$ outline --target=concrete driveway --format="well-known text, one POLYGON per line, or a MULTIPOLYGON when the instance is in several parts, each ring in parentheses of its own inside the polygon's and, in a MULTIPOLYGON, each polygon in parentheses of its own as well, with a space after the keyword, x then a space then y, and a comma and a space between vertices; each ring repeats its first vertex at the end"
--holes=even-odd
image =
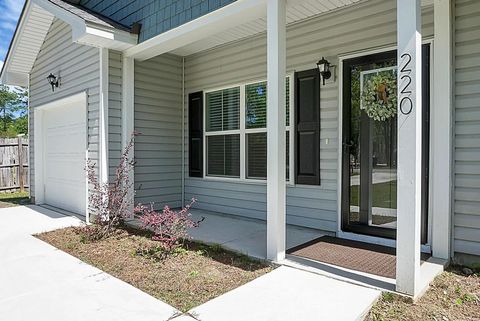
POLYGON ((0 208, 0 320, 17 321, 67 321, 86 320, 93 321, 150 320, 161 321, 169 319, 179 311, 160 301, 124 282, 113 277, 35 238, 31 234, 82 224, 80 220, 74 217, 69 217, 37 206, 0 208))
POLYGON ((127 284, 35 238, 32 234, 81 224, 80 220, 74 217, 70 217, 36 206, 0 209, 0 320, 17 321, 74 321, 78 320, 99 321, 150 321, 196 321, 314 321, 319 320, 340 321, 360 320, 381 293, 377 290, 355 285, 286 266, 279 267, 272 272, 191 310, 188 314, 182 315, 174 308, 127 284))

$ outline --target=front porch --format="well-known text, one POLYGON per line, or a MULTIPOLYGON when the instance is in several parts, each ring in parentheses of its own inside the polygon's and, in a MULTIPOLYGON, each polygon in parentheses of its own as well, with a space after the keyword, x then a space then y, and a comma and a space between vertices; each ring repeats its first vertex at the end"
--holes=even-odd
MULTIPOLYGON (((135 157, 138 165, 135 172, 136 201, 144 203, 153 202, 179 207, 193 197, 199 200, 194 214, 212 217, 193 236, 203 241, 218 243, 253 256, 265 258, 280 263, 298 261, 286 252, 290 249, 325 235, 353 238, 354 231, 364 241, 378 242, 396 248, 395 267, 396 279, 381 280, 384 289, 395 290, 417 297, 434 274, 425 271, 439 271, 420 260, 422 245, 436 258, 446 260, 450 258, 450 216, 447 207, 439 208, 446 191, 441 184, 431 184, 441 177, 448 181, 448 171, 439 171, 438 160, 449 155, 449 147, 439 143, 446 134, 438 129, 450 120, 438 116, 439 110, 448 109, 449 89, 436 87, 449 85, 437 82, 430 86, 432 101, 430 161, 430 195, 423 194, 422 105, 422 62, 422 41, 428 38, 433 54, 431 75, 448 75, 448 70, 437 62, 448 58, 450 37, 437 36, 437 29, 450 18, 450 9, 442 0, 426 3, 412 0, 402 8, 393 1, 368 0, 318 11, 294 15, 303 1, 241 1, 153 38, 120 54, 110 53, 110 60, 121 60, 118 69, 122 76, 122 135, 124 144, 132 131, 141 132, 135 144, 135 157), (344 191, 344 185, 353 184, 358 190, 365 187, 364 179, 351 180, 344 174, 349 172, 344 150, 351 145, 342 116, 347 101, 342 91, 346 74, 343 62, 366 55, 377 56, 384 54, 390 57, 388 68, 395 70, 399 64, 398 81, 398 99, 400 108, 395 119, 395 161, 386 184, 396 186, 389 191, 395 198, 388 208, 373 206, 368 198, 358 197, 356 204, 344 191), (376 231, 391 230, 375 238, 363 237, 363 231, 346 230, 343 221, 345 208, 357 213, 349 218, 357 224, 376 225, 376 231), (324 56, 332 63, 332 78, 326 79, 320 76, 316 62, 324 56), (422 235, 422 213, 425 203, 429 203, 428 212, 429 227, 422 235), (368 208, 372 208, 375 221, 368 218, 368 208), (345 200, 353 203, 344 207, 345 200)), ((323 262, 322 266, 354 275, 359 273, 323 262)), ((377 276, 363 275, 359 278, 379 282, 377 276)), ((317 265, 320 260, 302 260, 317 265)))

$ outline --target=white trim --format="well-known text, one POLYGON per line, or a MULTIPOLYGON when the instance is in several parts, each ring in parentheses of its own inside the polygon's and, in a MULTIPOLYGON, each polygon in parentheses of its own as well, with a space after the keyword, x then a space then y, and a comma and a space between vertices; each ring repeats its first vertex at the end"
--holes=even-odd
POLYGON ((137 36, 123 30, 101 26, 87 22, 78 16, 62 8, 47 0, 31 0, 33 4, 37 5, 70 25, 72 29, 72 41, 82 44, 119 50, 123 50, 132 47, 137 44, 137 36))
MULTIPOLYGON (((122 57, 122 153, 128 144, 135 129, 134 126, 134 61, 132 58, 122 57)), ((130 172, 129 179, 132 186, 128 192, 128 197, 134 199, 135 192, 134 185, 134 173, 130 172)), ((130 159, 134 160, 134 147, 130 152, 130 159)))
MULTIPOLYGON (((134 46, 138 43, 138 36, 127 31, 93 24, 66 10, 47 0, 28 0, 25 5, 25 9, 22 15, 19 19, 19 24, 11 43, 11 47, 5 60, 3 68, 0 77, 0 83, 14 85, 27 86, 28 80, 28 72, 9 72, 11 59, 17 54, 17 47, 24 32, 25 25, 29 22, 32 9, 34 5, 36 10, 49 19, 56 17, 70 25, 72 29, 72 41, 84 45, 109 48, 122 51, 134 46)), ((37 37, 45 37, 46 31, 38 32, 37 37)), ((33 48, 34 51, 39 51, 41 48, 33 48)), ((36 53, 32 57, 33 60, 37 55, 36 53)))
POLYGON ((431 145, 432 151, 431 158, 433 162, 431 192, 432 201, 431 205, 434 215, 431 223, 434 227, 432 231, 432 244, 433 256, 444 259, 449 260, 451 253, 452 188, 453 148, 452 150, 453 119, 452 115, 453 97, 452 77, 453 73, 452 55, 452 2, 448 0, 434 0, 434 30, 435 38, 433 54, 434 59, 433 64, 434 80, 433 84, 434 102, 431 111, 432 118, 431 133, 432 141, 431 145))
MULTIPOLYGON (((30 158, 32 148, 31 147, 32 143, 31 136, 31 125, 32 121, 31 116, 32 109, 30 99, 30 74, 28 75, 27 92, 28 96, 27 107, 27 136, 28 140, 27 153, 28 156, 27 161, 30 165, 30 166, 27 167, 27 177, 29 188, 28 190, 29 198, 35 197, 32 194, 32 187, 35 183, 32 184, 31 173, 32 165, 31 167, 31 156, 30 158)), ((36 187, 33 188, 36 189, 36 187)))
POLYGON ((185 205, 185 170, 186 172, 185 163, 185 145, 187 144, 185 140, 186 137, 185 132, 186 127, 185 124, 186 121, 185 116, 185 85, 185 57, 182 57, 182 156, 181 169, 182 167, 181 176, 181 193, 182 201, 181 199, 182 209, 185 205))
POLYGON ((216 34, 220 31, 240 25, 257 18, 264 17, 266 12, 266 0, 237 0, 237 1, 186 23, 176 28, 167 31, 143 42, 125 51, 125 55, 142 61, 165 53, 216 34))
MULTIPOLYGON (((45 200, 45 193, 44 176, 45 171, 44 148, 44 142, 45 138, 43 124, 44 111, 53 109, 59 106, 69 105, 79 103, 83 103, 87 111, 87 96, 86 92, 82 92, 61 99, 55 100, 40 106, 33 108, 34 119, 33 117, 34 125, 34 163, 35 177, 34 175, 35 189, 34 194, 35 200, 35 204, 44 204, 45 200)), ((88 138, 86 142, 85 150, 88 156, 88 138)), ((88 201, 86 207, 86 217, 88 220, 88 201)), ((88 118, 86 118, 86 125, 88 128, 88 118)), ((88 129, 85 130, 88 136, 88 129)), ((88 183, 87 185, 87 193, 88 191, 88 183)))
POLYGON ((99 72, 99 92, 100 96, 99 107, 99 158, 99 181, 104 184, 108 183, 109 177, 109 168, 108 145, 108 107, 109 71, 109 50, 104 48, 99 48, 99 61, 100 65, 99 72))

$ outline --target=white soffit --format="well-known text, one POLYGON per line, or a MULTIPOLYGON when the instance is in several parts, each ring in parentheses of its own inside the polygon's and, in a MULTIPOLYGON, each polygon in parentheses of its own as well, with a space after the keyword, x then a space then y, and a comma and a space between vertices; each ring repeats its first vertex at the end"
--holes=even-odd
POLYGON ((54 16, 37 6, 33 5, 27 13, 28 17, 21 29, 22 36, 18 38, 18 41, 15 45, 15 55, 9 65, 9 72, 28 73, 32 69, 34 61, 42 45, 53 20, 54 16))
MULTIPOLYGON (((177 55, 186 56, 210 49, 227 43, 236 41, 266 32, 266 26, 267 22, 266 15, 252 20, 233 27, 229 26, 228 29, 219 32, 213 35, 202 38, 198 38, 187 45, 176 48, 170 52, 177 55)), ((365 2, 369 0, 287 0, 287 24, 291 24, 323 14, 344 8, 360 2, 365 2)), ((433 5, 433 0, 422 0, 422 6, 433 5)))
MULTIPOLYGON (((214 36, 193 42, 185 46, 172 51, 172 53, 183 56, 187 56, 199 52, 230 42, 235 41, 265 32, 267 23, 266 16, 264 16, 248 22, 228 29, 219 33, 214 36)), ((364 0, 287 0, 287 25, 295 22, 307 19, 311 17, 348 6, 364 0)))
POLYGON ((16 35, 12 41, 9 53, 5 62, 0 83, 24 86, 28 86, 28 75, 33 66, 34 62, 47 34, 53 20, 54 16, 37 6, 27 4, 23 15, 16 31, 16 35), (18 36, 20 34, 23 36, 18 36))

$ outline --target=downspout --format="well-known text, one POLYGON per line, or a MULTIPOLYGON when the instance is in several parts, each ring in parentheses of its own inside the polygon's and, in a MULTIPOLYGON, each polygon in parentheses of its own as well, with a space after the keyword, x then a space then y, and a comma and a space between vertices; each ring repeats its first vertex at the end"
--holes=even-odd
POLYGON ((185 205, 185 57, 182 57, 182 155, 181 168, 182 166, 181 173, 181 194, 182 200, 181 198, 182 209, 185 205))

